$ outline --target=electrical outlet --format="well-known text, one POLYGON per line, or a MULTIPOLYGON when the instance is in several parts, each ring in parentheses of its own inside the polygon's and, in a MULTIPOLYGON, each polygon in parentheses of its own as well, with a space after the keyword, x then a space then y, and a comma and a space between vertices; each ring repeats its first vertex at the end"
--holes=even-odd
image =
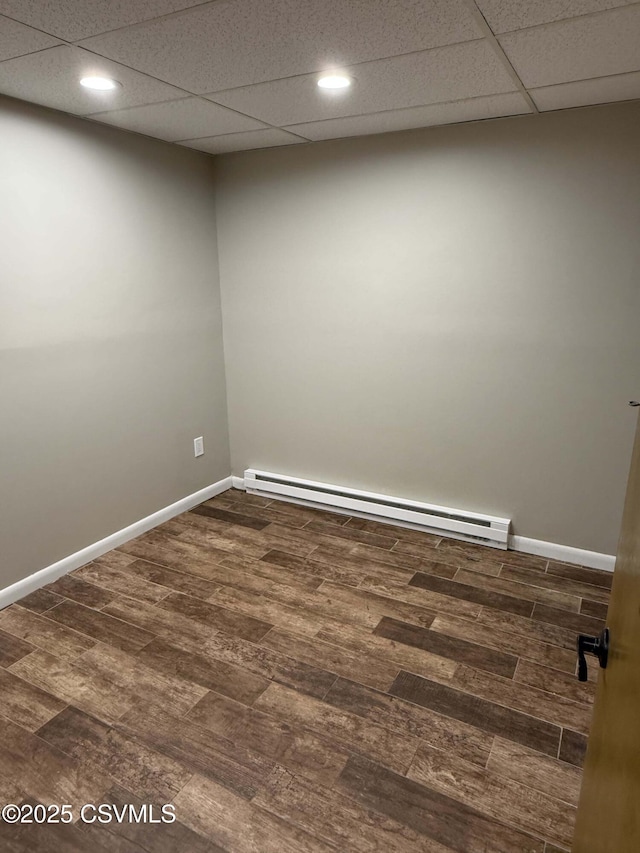
POLYGON ((204 440, 202 436, 201 436, 194 439, 194 456, 197 457, 204 455, 205 450, 204 449, 204 440))

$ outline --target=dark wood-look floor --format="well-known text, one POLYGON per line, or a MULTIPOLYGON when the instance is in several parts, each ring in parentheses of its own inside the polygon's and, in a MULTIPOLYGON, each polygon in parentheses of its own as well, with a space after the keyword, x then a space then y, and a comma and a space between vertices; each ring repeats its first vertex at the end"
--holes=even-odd
POLYGON ((226 853, 388 853, 546 853, 569 850, 595 684, 575 680, 575 632, 598 632, 603 626, 612 575, 523 554, 487 549, 378 523, 266 500, 230 491, 130 542, 0 612, 0 799, 4 802, 73 803, 175 803, 178 821, 169 825, 0 826, 2 850, 226 853))

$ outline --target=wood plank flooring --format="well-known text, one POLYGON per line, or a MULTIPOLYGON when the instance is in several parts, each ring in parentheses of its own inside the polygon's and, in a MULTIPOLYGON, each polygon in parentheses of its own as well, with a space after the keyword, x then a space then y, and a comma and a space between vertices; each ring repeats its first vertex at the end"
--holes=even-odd
POLYGON ((585 568, 439 538, 416 531, 228 491, 0 611, 0 798, 6 803, 90 803, 175 804, 177 821, 171 824, 0 825, 0 847, 9 851, 117 851, 121 853, 331 853, 556 853, 570 849, 595 685, 595 667, 584 685, 575 680, 575 634, 599 632, 604 624, 612 575, 585 568))

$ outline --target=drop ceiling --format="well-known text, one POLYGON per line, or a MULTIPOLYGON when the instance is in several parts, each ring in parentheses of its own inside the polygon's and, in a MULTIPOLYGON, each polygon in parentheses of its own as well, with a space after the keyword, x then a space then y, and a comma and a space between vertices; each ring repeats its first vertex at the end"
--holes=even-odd
POLYGON ((640 98, 640 4, 608 0, 311 0, 59 0, 0 0, 0 93, 213 154, 551 110, 640 98), (317 88, 318 74, 335 68, 345 71, 354 82, 348 90, 328 91, 317 88), (91 75, 111 76, 123 85, 113 92, 93 92, 79 87, 79 79, 91 75))

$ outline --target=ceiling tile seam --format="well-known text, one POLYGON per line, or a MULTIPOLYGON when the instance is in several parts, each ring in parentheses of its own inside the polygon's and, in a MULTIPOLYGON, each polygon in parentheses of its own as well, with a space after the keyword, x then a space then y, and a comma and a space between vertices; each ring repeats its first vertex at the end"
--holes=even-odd
MULTIPOLYGON (((325 139, 309 140, 314 145, 342 140, 349 140, 366 137, 400 133, 409 133, 429 130, 440 127, 447 127, 452 125, 473 124, 482 122, 524 118, 531 116, 531 112, 522 114, 514 114, 490 116, 472 119, 461 119, 416 127, 377 131, 376 133, 370 133, 360 134, 356 136, 352 135, 331 137, 325 139)), ((577 107, 574 109, 579 109, 582 107, 577 107)))
MULTIPOLYGON (((542 89, 550 89, 559 87, 572 85, 576 83, 590 82, 594 81, 631 76, 640 74, 640 69, 623 72, 617 72, 612 74, 600 75, 593 77, 580 78, 575 80, 565 81, 549 84, 542 86, 531 87, 528 91, 531 93, 536 92, 542 89)), ((632 98, 626 100, 639 100, 639 98, 632 98)), ((586 105, 575 105, 578 107, 586 105)), ((607 102, 610 103, 618 103, 616 102, 607 102)))
POLYGON ((540 112, 546 115, 547 114, 558 112, 582 110, 589 109, 595 109, 612 106, 613 104, 618 105, 632 104, 637 103, 640 99, 636 98, 627 98, 622 100, 613 102, 608 101, 606 102, 587 104, 578 104, 566 107, 555 107, 546 109, 540 112))
MULTIPOLYGON (((177 140, 173 140, 172 144, 182 145, 186 142, 196 142, 205 139, 220 139, 229 136, 237 136, 246 135, 263 132, 272 129, 284 131, 290 135, 297 137, 307 142, 312 142, 315 141, 298 133, 283 127, 273 127, 269 128, 230 132, 222 134, 208 134, 207 136, 199 137, 192 137, 185 139, 177 140)), ((278 146, 269 146, 273 148, 278 146)))
MULTIPOLYGON (((472 39, 424 49, 411 51, 404 53, 364 60, 358 62, 346 63, 340 66, 341 69, 346 71, 366 65, 405 57, 453 47, 485 41, 484 36, 482 36, 472 39)), ((221 90, 209 90, 200 94, 204 97, 208 98, 212 95, 223 94, 241 89, 273 83, 277 83, 298 78, 309 77, 323 73, 323 69, 319 69, 284 76, 226 88, 221 90)))
POLYGON ((127 69, 148 78, 172 87, 191 96, 199 94, 190 91, 167 80, 155 76, 134 67, 100 54, 95 51, 85 47, 81 47, 74 43, 65 43, 70 47, 79 49, 105 60, 109 62, 127 69))
POLYGON ((484 95, 442 101, 438 101, 409 107, 403 107, 352 114, 308 121, 293 122, 289 124, 281 125, 279 128, 291 132, 288 128, 299 125, 305 125, 320 124, 331 121, 354 118, 364 118, 370 116, 375 116, 422 109, 434 106, 445 106, 462 103, 477 101, 498 96, 520 94, 520 90, 514 89, 507 92, 501 92, 484 95))
MULTIPOLYGON (((54 113, 82 121, 86 121, 98 127, 117 133, 125 133, 133 136, 145 138, 154 142, 166 145, 177 146, 184 150, 186 146, 178 144, 180 142, 167 140, 140 131, 108 124, 96 120, 91 115, 87 115, 72 113, 68 111, 45 105, 37 105, 39 109, 54 113)), ((271 127, 250 131, 241 131, 230 134, 221 134, 218 136, 237 135, 248 133, 259 132, 262 130, 273 129, 280 130, 284 128, 271 127)), ((0 92, 0 97, 13 101, 24 103, 33 104, 31 103, 0 92)), ((313 142, 313 140, 291 131, 285 131, 291 135, 298 136, 305 142, 313 142)), ((188 149, 198 153, 209 157, 218 156, 211 153, 197 149, 188 149)))
MULTIPOLYGON (((260 123, 264 126, 253 130, 282 129, 280 125, 274 124, 252 115, 241 111, 229 106, 217 102, 203 96, 188 92, 185 90, 179 90, 185 92, 185 96, 168 99, 158 102, 143 103, 111 110, 82 114, 82 117, 93 117, 110 115, 117 112, 119 113, 147 107, 153 107, 176 102, 195 98, 204 104, 212 104, 244 118, 249 118, 260 123)), ((209 134, 206 138, 215 136, 218 134, 209 134)), ((136 71, 136 70, 123 65, 130 70, 136 71)), ((239 132, 253 132, 251 131, 236 131, 239 132)), ((158 82, 166 82, 159 79, 158 82)), ((144 72, 136 72, 142 74, 144 72)), ((98 123, 101 123, 98 118, 98 123)))
POLYGON ((50 45, 44 48, 40 48, 23 54, 18 54, 18 55, 9 57, 5 59, 0 59, 0 65, 6 62, 10 62, 10 61, 28 56, 33 56, 46 51, 57 47, 66 46, 68 45, 58 44, 56 45, 50 45))
MULTIPOLYGON (((126 30, 135 30, 148 24, 154 23, 172 18, 185 17, 190 13, 207 6, 212 6, 221 5, 228 0, 206 0, 196 6, 190 6, 185 9, 177 9, 173 12, 168 12, 164 15, 159 15, 154 18, 149 18, 143 21, 136 21, 131 24, 125 24, 121 27, 116 27, 112 30, 107 30, 77 39, 70 43, 82 48, 82 42, 90 39, 97 38, 126 30)), ((441 45, 434 45, 434 47, 447 47, 451 44, 462 44, 465 42, 446 42, 441 45)), ((464 41, 475 41, 483 36, 478 36, 477 38, 467 39, 464 41)), ((22 21, 16 21, 20 24, 25 23, 22 21)), ((404 54, 398 54, 398 56, 404 56, 404 54)), ((51 32, 46 35, 53 35, 51 32)), ((24 26, 30 26, 28 23, 24 26)), ((381 57, 382 60, 387 57, 381 57)))
MULTIPOLYGON (((165 103, 185 99, 188 97, 196 97, 206 100, 231 111, 238 115, 258 121, 265 125, 265 129, 269 128, 274 129, 282 129, 285 125, 273 124, 255 116, 250 113, 246 113, 215 101, 208 93, 195 93, 176 85, 168 80, 156 77, 127 64, 105 57, 93 50, 79 46, 71 42, 63 42, 63 46, 59 44, 33 53, 39 53, 55 49, 62 46, 76 47, 87 52, 105 59, 108 61, 146 77, 171 86, 181 92, 185 94, 185 98, 176 97, 160 102, 138 104, 134 106, 119 108, 122 110, 133 109, 145 106, 152 106, 156 103, 165 103)), ((434 50, 440 50, 465 44, 469 44, 485 40, 481 37, 477 38, 426 49, 427 50, 419 50, 373 60, 366 60, 346 66, 348 68, 354 68, 377 62, 400 57, 423 53, 427 53, 434 50)), ((210 93, 211 95, 220 94, 251 86, 262 85, 274 82, 279 82, 283 80, 310 77, 319 72, 306 72, 301 74, 291 75, 286 77, 263 81, 259 83, 247 84, 229 89, 220 90, 210 93)), ((414 105, 413 107, 404 107, 398 109, 408 109, 434 105, 447 102, 436 101, 431 103, 414 105)), ((374 114, 375 113, 356 113, 349 116, 332 117, 332 119, 322 119, 317 121, 330 120, 337 118, 358 117, 358 116, 374 114)), ((111 110, 98 113, 91 113, 85 115, 96 115, 119 111, 121 110, 111 110)), ((509 92, 501 92, 489 93, 486 96, 501 94, 512 94, 513 90, 509 92)), ((533 112, 539 112, 535 104, 530 104, 533 112)), ((386 111, 375 111, 377 112, 391 112, 391 110, 386 111)), ((521 91, 519 85, 517 90, 521 91)), ((219 2, 219 0, 214 0, 214 2, 219 2)), ((301 138, 306 139, 306 137, 301 136, 301 138)), ((458 99, 461 100, 470 100, 468 99, 458 99)))
MULTIPOLYGON (((107 54, 102 54, 95 50, 77 43, 65 42, 66 45, 87 51, 99 57, 132 70, 156 80, 173 86, 194 95, 205 97, 214 94, 224 93, 253 86, 279 82, 302 77, 308 77, 323 73, 324 69, 319 69, 248 83, 219 90, 208 90, 204 92, 191 92, 163 78, 155 77, 133 66, 127 65, 123 62, 110 58, 107 54)), ((370 59, 349 63, 345 63, 339 67, 347 70, 359 67, 363 65, 400 58, 417 54, 427 53, 436 50, 442 50, 453 47, 485 41, 484 35, 472 39, 440 45, 424 49, 370 59)), ((215 3, 223 0, 214 0, 215 3)))
MULTIPOLYGON (((156 101, 146 104, 140 104, 92 113, 86 115, 92 117, 108 116, 117 113, 123 113, 147 107, 155 107, 171 103, 175 103, 187 100, 191 100, 195 99, 204 105, 212 105, 221 107, 225 110, 244 117, 250 118, 264 125, 264 128, 257 128, 254 130, 279 129, 279 128, 264 121, 227 106, 218 104, 201 96, 191 94, 184 97, 171 98, 161 101, 156 101)), ((239 131, 242 132, 252 132, 250 131, 239 131)))
POLYGON ((516 85, 520 93, 527 102, 534 113, 538 114, 539 110, 506 54, 477 4, 475 0, 463 0, 463 2, 469 10, 485 34, 486 41, 490 44, 505 69, 516 85))
POLYGON ((530 26, 517 28, 513 30, 508 30, 495 34, 495 38, 500 38, 511 34, 524 32, 543 28, 578 20, 603 16, 619 10, 632 8, 640 6, 640 2, 626 3, 613 7, 605 9, 597 10, 579 15, 572 15, 568 17, 536 24, 530 26))
MULTIPOLYGON (((175 145, 176 143, 146 134, 139 131, 133 131, 126 128, 122 128, 107 124, 97 121, 89 116, 75 113, 49 106, 37 104, 38 109, 43 110, 82 121, 86 121, 100 128, 118 133, 122 132, 136 136, 140 136, 158 143, 166 145, 175 145)), ((13 101, 33 105, 33 102, 29 102, 0 92, 0 97, 13 101)), ((202 154, 208 154, 208 152, 198 152, 202 154)))
MULTIPOLYGON (((159 82, 169 85, 191 97, 197 97, 202 100, 208 101, 224 108, 238 115, 258 121, 265 125, 266 128, 279 129, 279 126, 269 123, 262 119, 223 104, 219 104, 211 99, 205 97, 203 93, 198 93, 192 92, 174 84, 167 80, 156 77, 124 63, 109 59, 94 51, 74 44, 68 45, 83 50, 129 70, 159 82)), ((137 104, 138 107, 147 106, 153 106, 153 103, 137 104)), ((181 100, 181 98, 171 99, 172 100, 181 100)), ((219 0, 214 0, 214 2, 219 2, 219 0)))
POLYGON ((224 0, 203 0, 205 1, 196 5, 157 16, 142 21, 138 21, 108 30, 93 33, 76 40, 70 40, 49 31, 33 25, 23 20, 4 13, 0 13, 0 17, 5 17, 17 23, 42 33, 61 40, 66 44, 72 46, 79 46, 82 41, 127 29, 135 28, 166 18, 176 17, 184 14, 196 9, 200 9, 204 6, 213 5, 217 3, 224 2, 224 0))
MULTIPOLYGON (((74 43, 61 40, 61 44, 55 45, 25 54, 20 57, 13 57, 9 59, 0 61, 0 66, 5 62, 9 62, 15 59, 38 54, 57 49, 63 46, 79 49, 91 54, 107 60, 115 65, 120 66, 143 76, 161 83, 171 86, 180 92, 184 93, 184 98, 178 97, 159 102, 154 102, 138 104, 130 107, 121 107, 122 110, 154 105, 157 103, 167 103, 173 101, 181 100, 191 97, 196 97, 201 100, 216 103, 210 99, 204 97, 199 93, 195 93, 167 81, 144 72, 120 62, 111 59, 86 48, 79 47, 74 43)), ((228 106, 221 104, 216 104, 238 115, 252 119, 265 125, 265 129, 269 128, 274 129, 280 129, 278 125, 274 125, 261 119, 228 106)), ((96 115, 99 113, 82 114, 67 112, 71 115, 81 116, 88 115, 96 115)), ((118 110, 111 110, 106 112, 115 112, 118 110)), ((214 0, 214 2, 219 2, 219 0, 214 0)))
MULTIPOLYGON (((71 114, 54 108, 47 107, 45 108, 65 115, 69 115, 80 120, 89 122, 95 126, 117 133, 124 133, 150 140, 161 144, 175 146, 176 142, 149 135, 141 131, 131 129, 112 125, 97 121, 90 116, 86 115, 71 114)), ((197 149, 193 149, 197 153, 206 154, 210 156, 209 152, 198 151, 197 149)))
POLYGON ((126 30, 133 30, 144 26, 153 23, 168 19, 185 16, 194 11, 203 9, 203 7, 221 4, 226 0, 204 0, 204 2, 191 6, 146 19, 142 21, 138 21, 118 27, 84 36, 72 42, 75 46, 82 46, 81 42, 126 30))
MULTIPOLYGON (((225 0, 204 0, 204 2, 168 13, 111 29, 100 31, 76 40, 70 40, 23 20, 2 12, 0 16, 56 39, 69 46, 82 46, 81 43, 90 39, 100 37, 121 31, 134 29, 163 20, 183 16, 207 6, 213 6, 225 0)), ((498 36, 534 29, 580 18, 588 18, 603 15, 609 12, 640 5, 640 1, 632 3, 623 3, 609 9, 594 11, 533 25, 500 32, 498 36)), ((448 46, 452 44, 458 44, 466 42, 453 42, 438 46, 448 46)), ((470 39, 466 41, 473 41, 478 39, 470 39)), ((396 54, 400 56, 406 54, 396 54)))
MULTIPOLYGON (((280 78, 275 78, 257 83, 248 84, 208 93, 195 93, 178 86, 168 80, 150 75, 136 68, 109 58, 89 49, 72 44, 70 46, 84 50, 130 70, 171 86, 194 97, 199 97, 209 101, 230 110, 238 115, 256 120, 261 122, 269 128, 276 129, 281 129, 283 125, 273 124, 255 116, 250 113, 246 113, 228 106, 220 103, 215 100, 211 95, 223 94, 240 89, 273 83, 291 79, 310 77, 321 72, 315 71, 292 75, 280 78)), ((481 37, 475 39, 467 40, 437 47, 429 48, 425 50, 419 50, 373 60, 367 60, 349 65, 343 66, 347 69, 356 68, 365 65, 411 55, 426 53, 436 50, 441 50, 466 44, 470 44, 487 40, 481 37)), ((525 98, 529 104, 533 112, 538 113, 538 108, 529 97, 516 74, 515 82, 518 90, 521 94, 525 94, 525 98)), ((514 92, 511 91, 506 93, 502 92, 488 93, 488 96, 498 94, 509 94, 514 92)), ((429 106, 432 104, 418 104, 417 106, 429 106)), ((153 104, 140 104, 139 106, 150 106, 153 104)), ((436 101, 431 103, 436 104, 441 102, 436 101)), ((499 45, 498 50, 503 53, 499 45)), ((219 0, 214 0, 214 2, 219 2, 219 0)))
MULTIPOLYGON (((285 131, 290 134, 297 137, 306 142, 313 142, 313 140, 308 137, 303 136, 303 135, 296 131, 288 130, 285 131)), ((280 128, 278 129, 285 130, 285 128, 284 128, 280 128)))
MULTIPOLYGON (((274 130, 282 129, 280 125, 270 123, 263 119, 241 111, 223 104, 220 104, 210 99, 199 96, 195 96, 206 102, 215 104, 223 108, 240 116, 248 118, 262 123, 264 127, 257 130, 276 129, 274 130)), ((242 132, 253 132, 251 131, 239 131, 242 132)))
POLYGON ((176 144, 182 144, 186 142, 195 142, 206 139, 216 139, 228 136, 237 136, 247 134, 258 133, 273 129, 274 130, 280 130, 307 141, 314 141, 309 138, 304 136, 298 132, 292 131, 287 127, 278 127, 275 126, 266 128, 240 131, 231 132, 227 132, 223 134, 208 134, 204 136, 194 137, 190 137, 178 140, 172 140, 176 144))
MULTIPOLYGON (((365 65, 402 58, 414 55, 428 53, 437 50, 442 50, 453 47, 480 42, 485 40, 482 35, 476 38, 433 47, 409 52, 378 57, 374 59, 369 59, 351 63, 346 63, 339 67, 346 71, 358 68, 365 65)), ((203 93, 207 97, 213 94, 220 94, 269 83, 275 83, 298 78, 307 77, 311 77, 318 74, 322 74, 324 69, 318 69, 316 70, 294 74, 253 83, 236 86, 221 90, 216 90, 211 92, 203 93)))
MULTIPOLYGON (((60 40, 61 43, 24 54, 19 57, 12 57, 4 60, 0 60, 0 65, 6 62, 10 62, 14 59, 23 58, 27 56, 32 56, 49 51, 56 50, 63 47, 77 48, 107 61, 115 65, 119 66, 149 79, 171 86, 181 92, 185 93, 185 96, 198 96, 198 93, 194 93, 166 80, 154 76, 133 67, 104 56, 86 48, 80 48, 76 43, 60 40)), ((142 104, 138 106, 144 106, 148 104, 142 104)))
MULTIPOLYGON (((233 149, 228 151, 216 152, 205 151, 202 149, 195 149, 185 145, 180 146, 182 150, 188 150, 211 157, 216 158, 221 156, 225 156, 233 154, 240 154, 251 153, 259 151, 266 151, 291 147, 295 144, 297 148, 297 143, 285 143, 285 144, 273 146, 274 145, 264 145, 260 147, 245 149, 233 149)), ((305 140, 309 142, 313 140, 305 140)))
POLYGON ((116 112, 122 113, 150 106, 161 106, 170 103, 187 100, 198 96, 188 95, 166 99, 161 101, 156 101, 146 104, 137 104, 124 107, 120 107, 109 110, 104 110, 86 114, 86 117, 94 118, 99 116, 110 115, 116 112))
MULTIPOLYGON (((382 110, 378 110, 362 113, 353 113, 321 119, 317 119, 309 121, 290 122, 287 124, 269 125, 276 129, 284 129, 299 124, 311 124, 349 118, 360 118, 365 116, 396 112, 413 109, 422 109, 426 107, 439 106, 455 103, 505 95, 522 94, 519 89, 515 88, 505 92, 492 92, 474 97, 440 101, 439 100, 405 107, 398 107, 382 110)), ((531 112, 538 113, 538 108, 533 108, 531 112)), ((211 102, 218 104, 215 100, 211 102)), ((218 105, 225 106, 223 103, 218 105)))
POLYGON ((14 22, 22 25, 42 34, 58 40, 68 45, 73 44, 62 37, 56 35, 48 31, 32 25, 4 13, 0 13, 0 17, 6 18, 14 22))

